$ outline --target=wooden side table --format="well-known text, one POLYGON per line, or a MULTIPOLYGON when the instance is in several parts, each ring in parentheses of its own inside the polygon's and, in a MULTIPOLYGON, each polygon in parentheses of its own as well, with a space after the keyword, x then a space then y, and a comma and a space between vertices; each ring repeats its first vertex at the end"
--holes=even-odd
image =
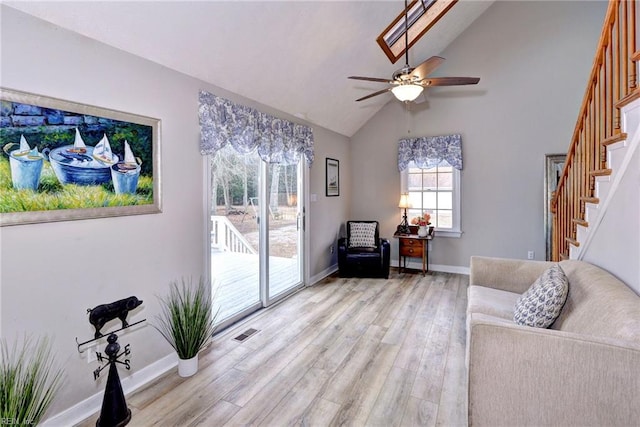
POLYGON ((402 269, 402 259, 404 256, 404 268, 406 271, 406 261, 407 257, 422 258, 422 274, 425 275, 428 270, 428 242, 434 238, 432 234, 425 237, 409 234, 410 235, 397 234, 393 236, 399 240, 399 273, 402 269))

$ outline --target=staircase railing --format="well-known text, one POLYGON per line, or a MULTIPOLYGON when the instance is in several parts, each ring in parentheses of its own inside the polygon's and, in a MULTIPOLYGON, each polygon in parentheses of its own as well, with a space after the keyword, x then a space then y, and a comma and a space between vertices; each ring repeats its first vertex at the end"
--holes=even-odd
POLYGON ((211 236, 211 243, 212 247, 221 251, 228 252, 255 254, 257 253, 253 247, 229 220, 226 216, 211 216, 212 225, 211 236))
POLYGON ((551 203, 551 210, 554 214, 552 233, 552 260, 557 260, 569 258, 569 245, 579 246, 576 240, 577 225, 587 226, 585 219, 585 203, 599 203, 594 196, 595 177, 608 175, 612 172, 606 168, 606 146, 627 138, 621 133, 620 108, 640 96, 640 92, 637 88, 636 17, 636 1, 610 0, 587 88, 580 110, 563 171, 551 203))

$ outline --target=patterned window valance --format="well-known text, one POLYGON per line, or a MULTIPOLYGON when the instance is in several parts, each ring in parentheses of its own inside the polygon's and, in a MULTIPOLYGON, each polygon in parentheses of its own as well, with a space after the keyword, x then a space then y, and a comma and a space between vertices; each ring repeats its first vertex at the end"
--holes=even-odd
POLYGON ((204 91, 200 91, 199 100, 199 114, 201 133, 200 151, 204 155, 213 155, 227 144, 231 144, 235 150, 241 153, 247 153, 257 150, 261 159, 268 163, 295 164, 303 154, 308 165, 312 164, 314 158, 313 137, 312 128, 268 115, 252 108, 236 104, 228 100, 204 91))
POLYGON ((455 134, 453 135, 400 139, 398 149, 398 167, 400 171, 407 169, 409 163, 413 161, 417 167, 425 169, 432 168, 438 165, 441 161, 445 160, 453 167, 462 171, 461 135, 455 134))

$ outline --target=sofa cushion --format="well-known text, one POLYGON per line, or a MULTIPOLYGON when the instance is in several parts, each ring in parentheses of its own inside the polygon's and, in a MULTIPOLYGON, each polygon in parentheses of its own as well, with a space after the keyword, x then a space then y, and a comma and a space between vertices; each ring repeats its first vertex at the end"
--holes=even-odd
POLYGON ((566 276, 560 266, 556 264, 545 271, 532 285, 526 292, 519 297, 515 305, 514 316, 514 320, 517 324, 542 328, 547 328, 554 322, 559 315, 562 308, 565 303, 569 289, 569 284, 566 276))
POLYGON ((350 222, 349 239, 349 248, 358 247, 376 247, 375 234, 377 224, 373 222, 350 222))
POLYGON ((481 286, 470 286, 468 289, 468 314, 474 314, 479 313, 497 317, 511 321, 513 318, 515 303, 522 294, 481 286))

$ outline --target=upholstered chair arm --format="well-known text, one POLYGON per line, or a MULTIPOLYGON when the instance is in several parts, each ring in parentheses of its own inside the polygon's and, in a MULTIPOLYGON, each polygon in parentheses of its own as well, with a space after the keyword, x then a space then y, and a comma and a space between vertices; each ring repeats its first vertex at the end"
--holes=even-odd
POLYGON ((470 264, 470 275, 469 284, 499 289, 517 293, 524 293, 540 275, 555 263, 543 261, 536 261, 513 259, 472 256, 470 264))
POLYGON ((346 238, 343 237, 338 239, 338 264, 339 270, 343 270, 347 269, 347 253, 346 238))
POLYGON ((381 251, 382 265, 383 270, 386 274, 385 273, 385 278, 389 279, 388 278, 390 266, 390 257, 391 249, 389 240, 385 238, 379 238, 379 246, 381 251))
POLYGON ((338 248, 341 249, 346 250, 346 240, 348 240, 344 237, 342 237, 338 239, 338 248))
POLYGON ((640 345, 627 341, 583 335, 562 331, 521 326, 509 321, 475 313, 468 318, 469 348, 469 426, 516 425, 520 426, 561 425, 636 425, 640 417, 640 377, 637 372, 640 361, 640 345))

